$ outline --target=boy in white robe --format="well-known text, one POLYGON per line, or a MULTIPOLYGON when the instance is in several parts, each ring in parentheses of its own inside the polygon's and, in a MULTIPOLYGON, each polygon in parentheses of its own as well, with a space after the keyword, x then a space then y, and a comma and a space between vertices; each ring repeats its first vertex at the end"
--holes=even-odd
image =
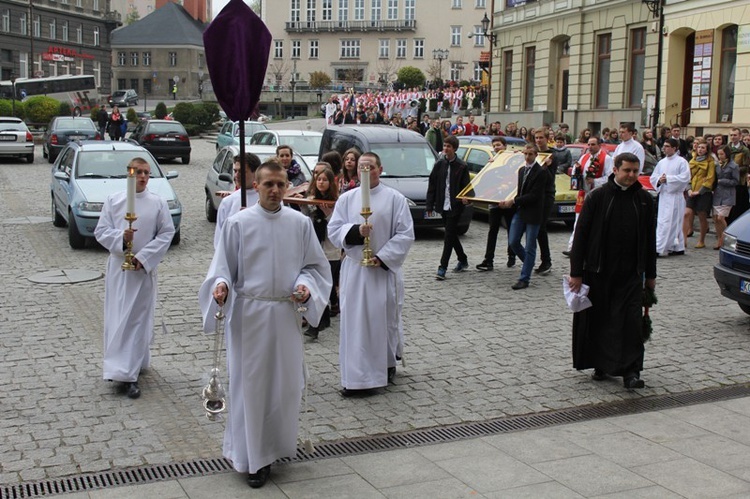
POLYGON ((286 173, 278 162, 270 159, 258 168, 254 185, 259 195, 259 203, 230 217, 225 224, 206 278, 199 293, 205 332, 213 332, 215 327, 214 315, 219 304, 225 304, 227 355, 229 378, 229 414, 224 437, 223 454, 238 472, 248 473, 248 484, 254 488, 262 487, 269 477, 271 464, 279 458, 295 456, 300 405, 304 385, 303 344, 300 315, 302 303, 306 307, 305 316, 311 324, 317 324, 327 304, 332 282, 330 267, 309 218, 281 204, 288 183, 286 173))
MULTIPOLYGON (((214 249, 218 247, 221 231, 225 221, 231 216, 240 211, 241 207, 241 199, 242 193, 240 175, 241 162, 239 154, 233 158, 233 174, 236 190, 222 200, 217 211, 215 232, 214 237, 214 249)), ((254 177, 254 173, 260 165, 260 160, 255 154, 249 153, 245 153, 245 183, 246 187, 245 191, 246 207, 250 207, 257 203, 258 199, 258 195, 253 187, 254 177)))
POLYGON ((134 158, 128 166, 136 169, 135 211, 137 218, 130 230, 125 219, 127 207, 127 196, 125 191, 112 194, 105 202, 94 234, 98 242, 109 251, 105 284, 103 378, 124 383, 123 389, 129 398, 138 398, 141 392, 137 382, 140 371, 150 366, 150 353, 149 348, 153 338, 154 314, 157 297, 157 266, 165 255, 171 243, 175 230, 166 200, 146 189, 150 174, 150 164, 144 158, 134 158), (124 261, 125 243, 132 240, 135 270, 123 271, 121 267, 124 261))
POLYGON ((685 250, 684 234, 682 230, 684 215, 686 204, 684 193, 690 186, 691 176, 689 164, 684 158, 679 155, 679 144, 676 139, 667 138, 663 146, 665 157, 657 163, 650 178, 651 183, 659 195, 656 236, 656 247, 658 255, 664 257, 670 255, 683 255, 685 250))
POLYGON ((366 225, 360 214, 362 206, 361 187, 346 192, 338 199, 328 226, 328 235, 331 242, 345 251, 346 256, 342 261, 339 289, 341 314, 339 355, 341 369, 342 395, 368 394, 370 389, 386 386, 395 373, 397 359, 402 356, 403 332, 401 317, 404 291, 402 267, 414 239, 413 220, 405 197, 393 189, 382 184, 379 179, 383 169, 378 156, 373 153, 365 153, 359 158, 360 176, 363 166, 370 168, 370 205, 372 213, 366 225), (363 242, 368 235, 373 253, 372 266, 361 266, 363 242))

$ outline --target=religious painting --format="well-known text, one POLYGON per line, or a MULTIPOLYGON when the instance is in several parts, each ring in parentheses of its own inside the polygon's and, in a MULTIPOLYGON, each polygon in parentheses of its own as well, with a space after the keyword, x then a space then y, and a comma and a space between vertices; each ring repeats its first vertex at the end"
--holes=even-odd
MULTIPOLYGON (((497 155, 492 162, 485 166, 471 181, 469 185, 460 192, 457 198, 480 202, 493 203, 512 199, 516 194, 518 179, 518 170, 525 165, 525 158, 522 152, 511 152, 507 151, 497 155), (473 190, 473 197, 467 194, 473 190)), ((536 161, 541 164, 550 153, 539 153, 536 161)))

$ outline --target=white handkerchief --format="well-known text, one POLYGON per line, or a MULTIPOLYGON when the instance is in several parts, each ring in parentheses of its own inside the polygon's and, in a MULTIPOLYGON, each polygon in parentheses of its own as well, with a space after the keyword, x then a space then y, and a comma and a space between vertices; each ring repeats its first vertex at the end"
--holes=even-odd
POLYGON ((574 312, 579 312, 592 306, 592 303, 588 297, 589 287, 588 285, 582 284, 579 292, 573 292, 570 288, 569 281, 569 276, 563 276, 563 291, 566 302, 569 309, 574 312))

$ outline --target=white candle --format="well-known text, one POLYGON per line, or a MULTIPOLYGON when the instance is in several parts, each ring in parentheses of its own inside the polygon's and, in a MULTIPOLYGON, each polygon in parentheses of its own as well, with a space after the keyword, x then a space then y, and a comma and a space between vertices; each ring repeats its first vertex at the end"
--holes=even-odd
POLYGON ((128 175, 127 180, 127 214, 135 214, 135 203, 136 183, 136 179, 134 175, 128 175))
POLYGON ((361 200, 362 208, 364 209, 370 207, 370 180, 369 171, 364 171, 360 170, 359 175, 360 180, 361 200))

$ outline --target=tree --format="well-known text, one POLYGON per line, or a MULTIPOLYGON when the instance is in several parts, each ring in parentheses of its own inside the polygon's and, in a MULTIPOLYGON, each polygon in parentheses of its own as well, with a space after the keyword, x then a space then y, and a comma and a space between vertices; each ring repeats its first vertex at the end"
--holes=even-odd
POLYGON ((263 15, 262 14, 262 5, 261 0, 253 0, 249 5, 252 11, 258 15, 259 16, 263 15))
POLYGON ((405 66, 398 70, 397 77, 398 81, 408 88, 414 88, 412 87, 422 88, 426 80, 424 73, 418 68, 411 66, 405 66))
POLYGON ((137 9, 134 5, 131 5, 131 6, 125 20, 125 25, 129 25, 139 20, 140 19, 140 15, 137 9))
MULTIPOLYGON (((278 60, 280 61, 275 61, 268 66, 267 74, 274 76, 272 86, 281 87, 285 78, 286 73, 289 72, 289 68, 288 61, 284 60, 278 60)), ((276 88, 276 90, 280 90, 280 88, 276 88)))
POLYGON ((326 87, 331 84, 331 77, 326 73, 322 71, 315 71, 309 74, 309 84, 312 89, 322 89, 326 87))
POLYGON ((385 86, 392 82, 392 77, 397 74, 397 72, 400 66, 400 62, 390 58, 385 58, 383 59, 379 59, 377 65, 377 70, 379 77, 379 81, 381 85, 385 86))
POLYGON ((24 101, 27 119, 32 123, 48 123, 53 117, 57 116, 60 108, 60 103, 55 99, 45 96, 33 96, 24 101))
POLYGON ((432 81, 442 80, 442 68, 440 62, 434 59, 427 67, 427 74, 430 78, 431 82, 432 81))
POLYGON ((164 119, 167 115, 167 108, 164 102, 159 102, 156 106, 154 115, 156 119, 164 119))

